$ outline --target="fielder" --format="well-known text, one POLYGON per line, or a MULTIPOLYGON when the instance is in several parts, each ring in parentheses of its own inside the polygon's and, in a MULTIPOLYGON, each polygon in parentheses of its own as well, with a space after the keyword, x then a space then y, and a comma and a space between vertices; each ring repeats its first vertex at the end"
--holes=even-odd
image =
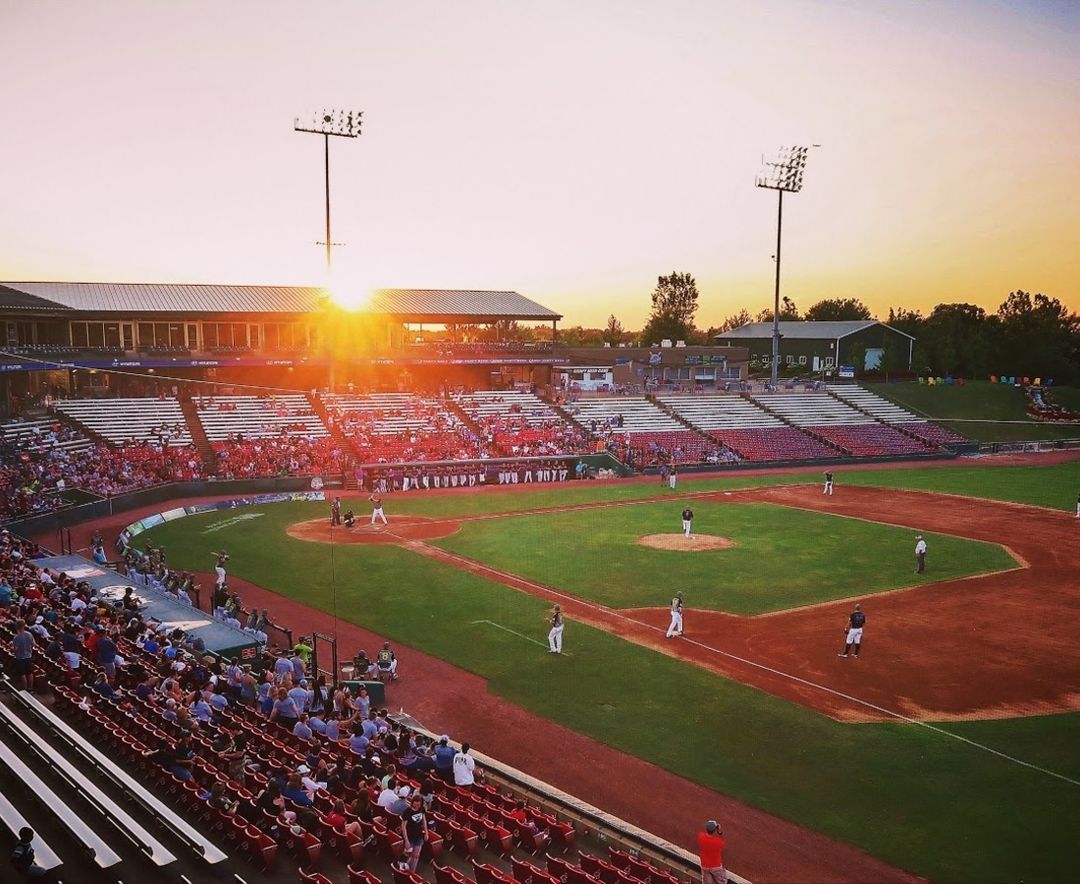
POLYGON ((866 620, 865 614, 861 613, 861 607, 857 604, 848 619, 848 624, 845 628, 845 650, 837 655, 846 659, 853 648, 854 657, 858 659, 860 652, 862 635, 866 620))
POLYGON ((216 580, 215 587, 220 588, 224 586, 226 582, 226 574, 225 565, 229 559, 228 554, 223 550, 220 552, 211 552, 211 555, 217 557, 215 569, 216 580))
POLYGON ((1079 490, 1077 496, 1076 513, 1076 517, 1080 519, 1080 492, 1079 490))
POLYGON ((672 465, 668 478, 669 489, 674 491, 676 489, 678 478, 678 466, 672 465))
POLYGON ((694 515, 692 510, 688 505, 682 512, 682 525, 684 537, 690 538, 692 529, 692 522, 694 515))
POLYGON ((381 494, 376 490, 368 499, 373 503, 373 510, 371 516, 370 524, 374 526, 376 523, 376 519, 381 519, 384 526, 388 524, 386 517, 383 510, 381 494))
POLYGON ((832 496, 833 492, 833 473, 827 470, 824 474, 825 480, 823 494, 832 496))
POLYGON ((548 619, 550 626, 548 637, 549 649, 549 653, 562 654, 562 639, 564 628, 564 623, 560 607, 557 603, 553 608, 552 612, 548 619))
POLYGON ((915 554, 916 560, 916 569, 915 573, 919 574, 925 572, 925 561, 927 550, 927 545, 921 534, 916 536, 915 554))
POLYGON ((683 611, 684 605, 682 591, 676 593, 675 597, 671 600, 671 622, 666 634, 666 638, 679 637, 683 636, 683 611))

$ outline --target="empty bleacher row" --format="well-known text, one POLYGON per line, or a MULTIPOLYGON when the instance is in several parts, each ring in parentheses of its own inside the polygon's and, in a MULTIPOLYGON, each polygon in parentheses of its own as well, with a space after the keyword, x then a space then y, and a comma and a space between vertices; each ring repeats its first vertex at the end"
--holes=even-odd
POLYGON ((0 443, 20 452, 41 453, 56 451, 74 452, 90 447, 93 442, 73 427, 62 424, 51 417, 26 417, 3 422, 0 426, 0 443))
POLYGON ((624 446, 633 452, 632 460, 639 465, 649 465, 659 458, 675 460, 681 463, 696 463, 737 459, 721 445, 683 423, 645 396, 619 396, 599 398, 583 398, 576 401, 572 412, 576 420, 597 439, 610 442, 608 448, 624 446))
POLYGON ((240 436, 251 439, 273 436, 323 437, 329 435, 327 428, 315 412, 306 395, 301 393, 267 396, 228 396, 196 397, 194 401, 199 420, 210 442, 221 441, 240 436))
POLYGON ((828 388, 831 393, 847 403, 882 421, 895 426, 905 432, 910 433, 932 445, 960 444, 968 441, 964 436, 916 415, 896 404, 864 388, 854 385, 833 385, 828 388))
POLYGON ((191 445, 191 435, 179 402, 174 398, 94 398, 59 400, 54 404, 59 413, 85 427, 111 444, 118 445, 132 442, 153 441, 176 446, 191 445))

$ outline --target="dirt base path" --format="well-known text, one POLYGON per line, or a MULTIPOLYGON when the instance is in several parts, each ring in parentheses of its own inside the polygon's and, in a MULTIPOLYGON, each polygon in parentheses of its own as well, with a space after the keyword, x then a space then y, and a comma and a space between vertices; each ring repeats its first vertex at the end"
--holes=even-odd
MULTIPOLYGON (((871 595, 862 601, 868 620, 861 659, 839 659, 845 622, 855 600, 844 600, 748 618, 719 612, 688 610, 684 638, 667 640, 668 608, 612 609, 423 542, 404 542, 406 548, 561 605, 564 615, 807 706, 844 722, 895 720, 898 715, 916 720, 983 719, 1080 710, 1080 659, 1073 650, 1080 639, 1080 604, 1071 588, 1080 567, 1080 527, 1068 512, 950 495, 848 486, 838 495, 823 497, 817 485, 776 487, 716 494, 725 503, 767 502, 1005 544, 1023 564, 1012 570, 871 595)), ((934 570, 932 549, 927 569, 934 570)))

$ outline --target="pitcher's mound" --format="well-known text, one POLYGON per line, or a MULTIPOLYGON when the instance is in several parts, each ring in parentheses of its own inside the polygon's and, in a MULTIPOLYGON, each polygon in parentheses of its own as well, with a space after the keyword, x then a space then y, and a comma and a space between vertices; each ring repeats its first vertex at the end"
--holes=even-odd
POLYGON ((637 542, 641 545, 657 549, 690 552, 696 552, 726 549, 735 546, 734 542, 729 538, 711 535, 703 535, 693 534, 688 538, 679 532, 672 534, 652 534, 639 537, 637 542))
POLYGON ((292 537, 306 541, 342 544, 398 544, 413 540, 427 540, 449 536, 459 530, 459 523, 452 520, 436 520, 415 516, 390 517, 389 525, 384 526, 380 522, 372 526, 367 517, 358 520, 352 529, 341 525, 331 528, 328 517, 295 523, 287 527, 287 533, 292 537))

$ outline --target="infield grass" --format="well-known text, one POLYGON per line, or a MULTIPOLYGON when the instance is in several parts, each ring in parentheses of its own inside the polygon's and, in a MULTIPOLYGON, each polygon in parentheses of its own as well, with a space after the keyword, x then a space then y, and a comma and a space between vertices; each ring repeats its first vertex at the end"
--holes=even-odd
MULTIPOLYGON (((341 616, 486 677, 493 692, 549 719, 763 809, 858 846, 887 861, 939 881, 1063 881, 1075 879, 1076 832, 1080 830, 1080 788, 919 726, 901 723, 848 725, 576 622, 567 626, 566 646, 572 657, 555 657, 524 638, 476 621, 489 620, 543 643, 545 602, 397 547, 366 546, 337 547, 332 563, 324 546, 292 539, 283 532, 290 522, 326 515, 322 504, 277 504, 249 510, 264 515, 205 535, 201 532, 228 512, 191 517, 154 528, 147 536, 167 545, 174 565, 205 570, 212 564, 208 550, 227 546, 237 575, 326 611, 332 609, 331 575, 335 578, 341 616)), ((919 487, 1069 508, 1075 499, 1080 463, 1043 468, 970 467, 838 474, 838 494, 844 482, 919 487)), ((1080 780, 1080 714, 943 725, 939 728, 1080 780)), ((395 498, 387 512, 422 511, 439 515, 582 502, 586 499, 656 497, 659 490, 652 485, 590 483, 585 486, 527 494, 395 498)), ((683 488, 745 487, 759 482, 755 477, 685 482, 683 488)), ((790 474, 765 483, 792 482, 790 474)), ((667 513, 675 500, 658 504, 667 513)))
POLYGON ((934 553, 933 574, 913 574, 912 533, 907 529, 767 504, 692 501, 697 531, 731 538, 734 548, 692 553, 647 548, 636 542, 642 534, 681 532, 681 502, 657 503, 489 519, 463 523, 459 533, 433 542, 438 546, 533 580, 614 608, 666 605, 674 587, 685 591, 689 607, 749 615, 1015 567, 1014 559, 998 545, 940 535, 926 537, 934 553))

